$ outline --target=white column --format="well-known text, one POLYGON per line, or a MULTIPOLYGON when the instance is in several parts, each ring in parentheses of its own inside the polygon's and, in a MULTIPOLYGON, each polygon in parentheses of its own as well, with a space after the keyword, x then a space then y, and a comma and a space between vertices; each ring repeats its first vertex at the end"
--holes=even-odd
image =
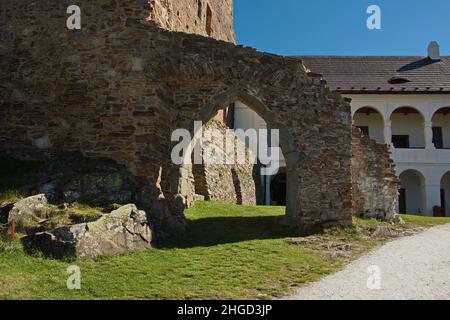
POLYGON ((432 128, 433 126, 432 121, 425 121, 424 124, 424 131, 425 143, 425 147, 427 150, 431 150, 436 149, 433 143, 433 132, 432 128))
POLYGON ((384 132, 385 144, 392 145, 392 121, 388 120, 385 120, 384 127, 384 132))
POLYGON ((425 200, 426 206, 426 211, 422 214, 428 216, 433 216, 433 207, 436 206, 441 206, 441 193, 440 195, 441 190, 441 186, 439 185, 427 185, 426 187, 425 185, 425 190, 426 202, 425 200))

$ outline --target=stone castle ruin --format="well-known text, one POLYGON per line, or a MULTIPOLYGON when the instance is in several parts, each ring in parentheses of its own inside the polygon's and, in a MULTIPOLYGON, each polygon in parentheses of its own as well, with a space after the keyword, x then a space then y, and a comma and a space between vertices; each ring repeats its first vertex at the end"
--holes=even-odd
MULTIPOLYGON (((346 226, 352 224, 352 214, 377 212, 384 216, 391 216, 397 191, 393 166, 386 146, 377 145, 353 132, 349 101, 330 91, 325 80, 309 75, 307 68, 297 59, 259 52, 251 48, 235 45, 232 0, 121 0, 76 1, 82 12, 82 30, 70 30, 66 28, 67 8, 73 1, 62 0, 18 1, 2 1, 0 15, 0 148, 11 155, 77 151, 92 159, 108 158, 126 167, 139 183, 138 202, 164 233, 178 232, 185 227, 183 211, 195 198, 195 170, 190 166, 173 164, 170 157, 172 147, 171 134, 175 129, 184 128, 192 131, 194 121, 208 122, 235 101, 241 101, 261 116, 270 128, 280 130, 280 142, 287 166, 287 203, 284 224, 305 232, 323 226, 346 226), (373 200, 380 196, 384 201, 373 200)), ((244 183, 240 186, 246 190, 255 186, 244 183)), ((247 204, 255 200, 245 196, 247 204)))
POLYGON ((234 30, 234 19, 233 0, 157 0, 149 1, 143 0, 142 3, 146 6, 150 13, 147 19, 154 22, 157 26, 168 30, 196 34, 211 37, 215 39, 235 43, 236 37, 234 30))

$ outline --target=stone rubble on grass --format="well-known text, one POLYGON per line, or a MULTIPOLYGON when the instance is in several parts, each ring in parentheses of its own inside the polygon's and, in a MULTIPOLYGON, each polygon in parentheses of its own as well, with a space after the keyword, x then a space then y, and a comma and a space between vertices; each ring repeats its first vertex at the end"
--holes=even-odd
POLYGON ((81 258, 94 258, 105 255, 113 255, 133 251, 142 251, 151 247, 152 235, 151 229, 145 212, 138 210, 134 204, 128 204, 104 216, 95 222, 79 224, 60 228, 51 231, 38 233, 24 237, 22 240, 25 244, 25 248, 29 251, 39 250, 46 256, 50 256, 56 258, 64 258, 68 257, 81 258))
POLYGON ((377 226, 375 230, 372 234, 372 237, 379 238, 395 238, 400 236, 401 235, 400 231, 392 228, 388 226, 377 226))
POLYGON ((22 219, 29 219, 34 220, 39 219, 46 218, 48 213, 48 207, 47 209, 48 202, 46 197, 43 193, 38 195, 32 196, 16 202, 12 208, 9 212, 8 222, 10 223, 14 220, 19 221, 22 219))
MULTIPOLYGON (((40 251, 46 256, 58 258, 68 257, 83 258, 93 258, 104 255, 110 255, 133 251, 141 251, 150 248, 152 239, 152 232, 145 212, 137 209, 136 205, 130 204, 123 206, 116 205, 115 210, 94 222, 65 226, 49 231, 34 233, 22 238, 25 248, 30 252, 35 250, 40 251)), ((49 216, 49 204, 45 195, 41 194, 26 198, 16 202, 3 204, 0 209, 2 219, 11 223, 14 219, 20 226, 20 222, 25 221, 38 223, 49 216)), ((60 208, 67 208, 69 204, 63 204, 60 208)))

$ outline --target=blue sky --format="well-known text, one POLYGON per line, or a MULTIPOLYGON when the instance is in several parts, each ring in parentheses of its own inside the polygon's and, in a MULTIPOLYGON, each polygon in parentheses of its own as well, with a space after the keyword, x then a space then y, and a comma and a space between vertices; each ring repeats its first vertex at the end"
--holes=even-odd
POLYGON ((257 48, 262 51, 285 55, 415 55, 424 56, 429 42, 434 40, 439 42, 442 55, 450 55, 450 0, 375 0, 371 1, 361 0, 235 0, 235 25, 238 43, 257 48), (369 5, 377 5, 381 8, 382 18, 382 30, 369 30, 365 24, 369 16, 366 12, 369 5))

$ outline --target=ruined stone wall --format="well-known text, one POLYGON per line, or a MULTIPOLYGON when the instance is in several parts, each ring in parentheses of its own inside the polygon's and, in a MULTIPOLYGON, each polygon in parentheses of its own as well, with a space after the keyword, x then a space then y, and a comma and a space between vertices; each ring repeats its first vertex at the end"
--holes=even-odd
POLYGON ((255 165, 249 161, 250 157, 250 152, 233 132, 227 131, 228 127, 222 122, 217 120, 212 120, 205 125, 203 140, 203 164, 193 165, 195 184, 195 189, 196 193, 203 196, 206 200, 221 201, 234 204, 253 205, 257 204, 255 180, 258 178, 254 175, 255 165), (247 150, 247 159, 246 163, 242 163, 228 164, 224 165, 211 163, 211 157, 217 157, 218 160, 224 159, 225 163, 230 163, 231 159, 236 156, 236 152, 237 148, 243 148, 247 150), (233 143, 234 154, 227 154, 225 145, 230 142, 233 143), (214 151, 209 153, 208 149, 214 151))
POLYGON ((375 143, 377 142, 362 134, 358 128, 353 127, 352 156, 353 213, 354 215, 385 220, 391 220, 395 213, 398 196, 399 180, 395 173, 395 166, 391 158, 391 154, 387 145, 375 143))
POLYGON ((170 155, 175 143, 170 140, 173 130, 180 128, 191 129, 193 120, 208 122, 221 107, 238 99, 259 113, 270 127, 279 129, 283 151, 288 164, 288 201, 286 222, 291 226, 305 230, 322 224, 345 225, 351 224, 351 124, 350 105, 338 94, 333 93, 319 80, 308 77, 302 64, 295 59, 260 53, 255 50, 200 36, 171 32, 156 27, 148 18, 148 11, 142 1, 81 0, 77 3, 82 9, 82 30, 76 31, 66 29, 66 9, 72 3, 68 0, 2 1, 0 16, 0 149, 40 148, 44 150, 79 151, 89 158, 106 157, 126 166, 142 183, 141 199, 150 207, 142 207, 156 216, 160 224, 170 228, 181 220, 186 198, 192 193, 189 168, 172 163, 170 155))
POLYGON ((44 1, 35 2, 24 11, 23 2, 10 1, 2 4, 0 15, 1 44, 0 49, 1 78, 0 89, 1 113, 0 140, 3 146, 34 146, 40 148, 80 150, 89 157, 109 157, 129 166, 132 172, 140 176, 147 176, 154 180, 159 176, 160 160, 168 157, 168 146, 164 145, 171 132, 169 126, 160 126, 171 122, 170 98, 171 94, 166 85, 148 70, 152 62, 160 58, 162 53, 155 49, 168 46, 169 36, 160 34, 155 27, 148 32, 130 25, 139 25, 137 19, 145 17, 145 10, 134 1, 122 1, 120 6, 114 1, 79 1, 84 14, 82 31, 70 31, 65 26, 67 17, 66 10, 71 1, 44 1))
POLYGON ((233 0, 150 0, 151 12, 150 19, 157 23, 158 26, 169 30, 197 34, 235 43, 236 39, 234 29, 233 0))

